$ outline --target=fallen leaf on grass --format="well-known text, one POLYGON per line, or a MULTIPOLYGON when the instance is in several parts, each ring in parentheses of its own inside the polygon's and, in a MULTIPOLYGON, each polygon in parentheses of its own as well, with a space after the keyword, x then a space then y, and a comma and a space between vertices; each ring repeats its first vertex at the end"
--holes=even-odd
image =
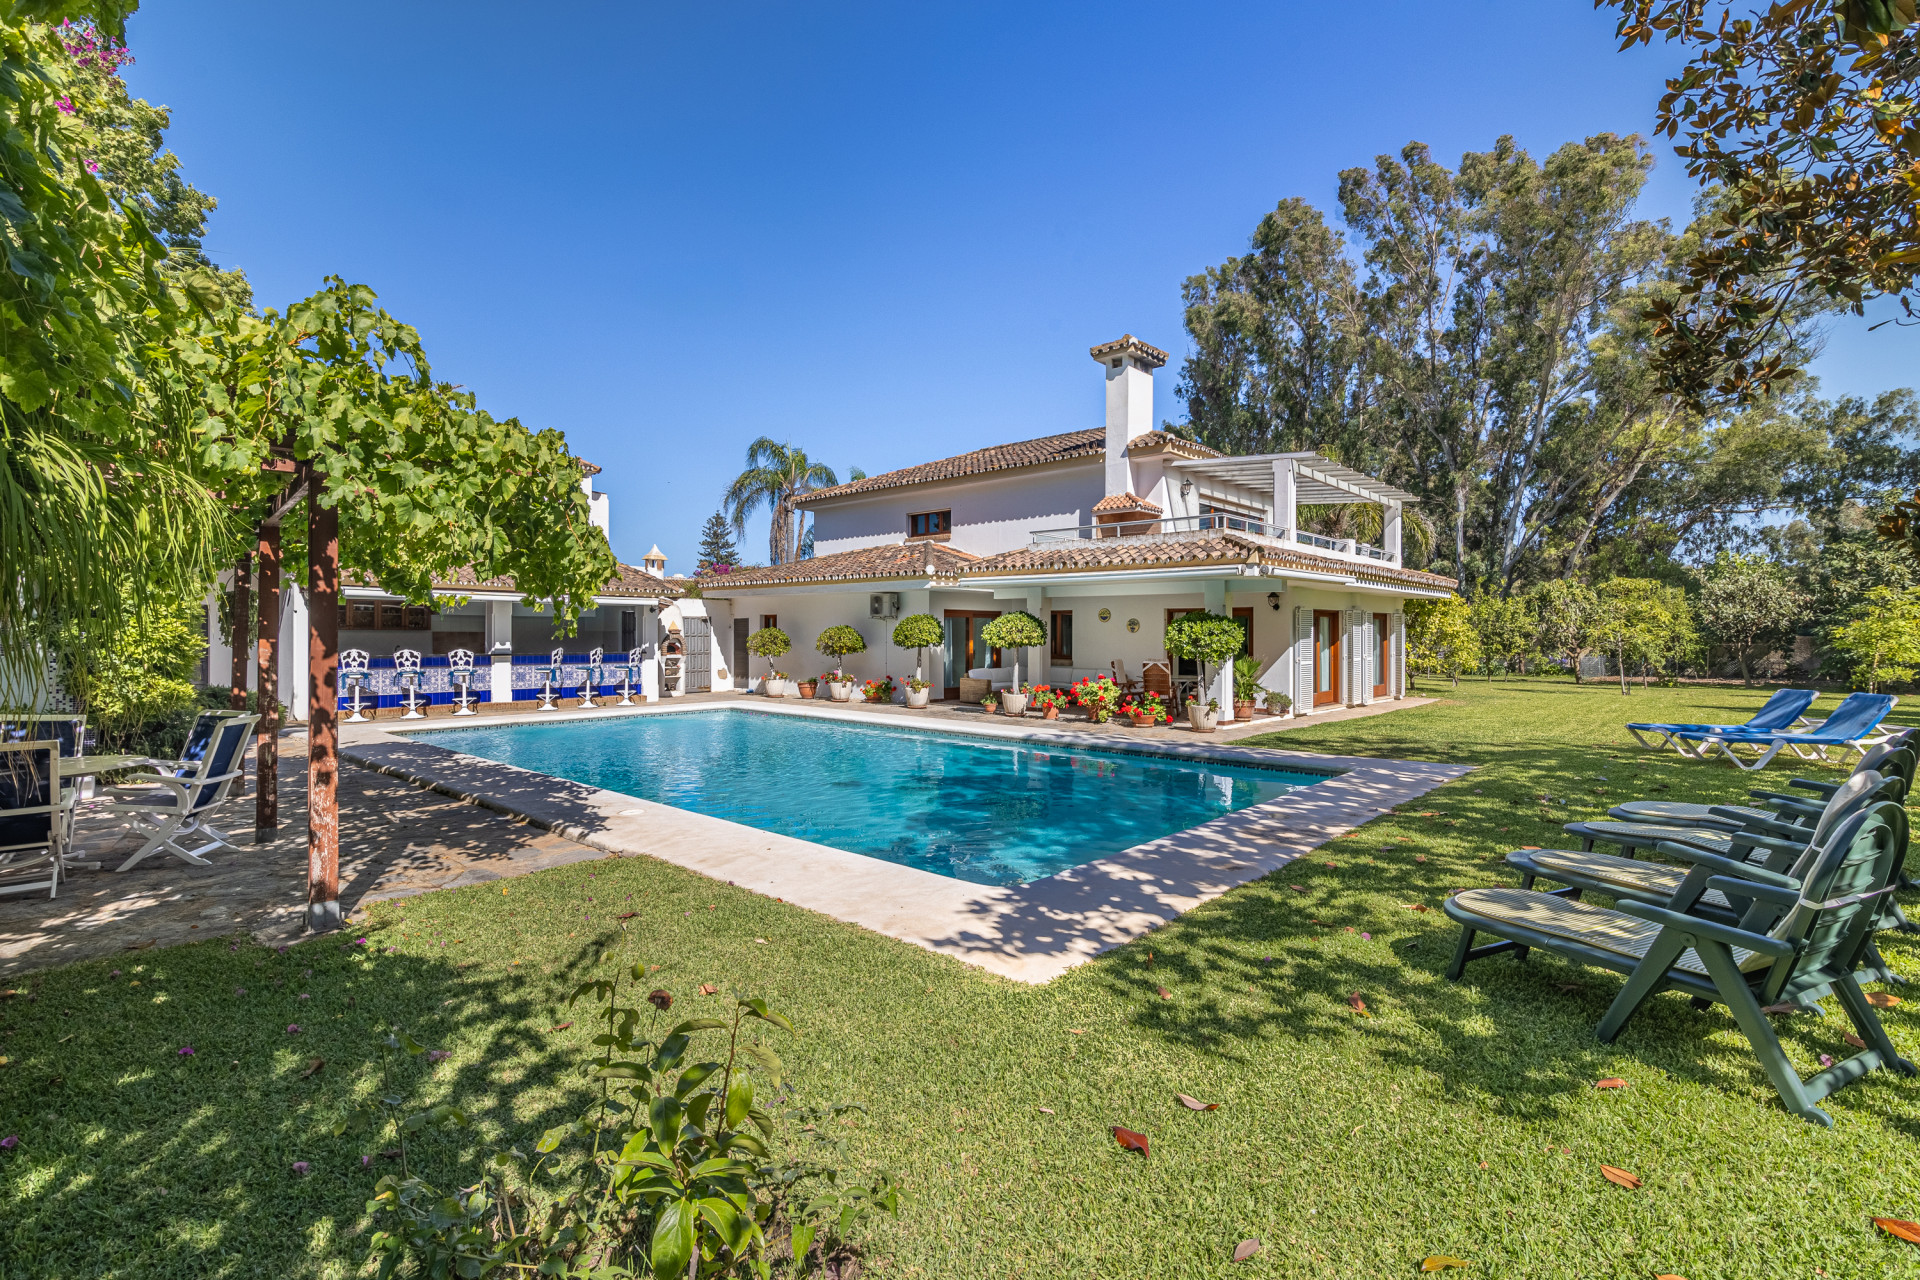
POLYGON ((1175 1093, 1176 1100, 1183 1106, 1190 1110, 1199 1111, 1209 1111, 1219 1109, 1219 1103, 1204 1103, 1189 1095, 1182 1093, 1175 1093))
POLYGON ((1850 1032, 1843 1035, 1843 1042, 1854 1048, 1863 1049, 1868 1048, 1863 1040, 1850 1032))
POLYGON ((1076 1035, 1083 1035, 1087 1033, 1087 1029, 1075 1029, 1069 1028, 1068 1033, 1076 1035))
POLYGON ((1425 855, 1416 855, 1415 859, 1416 863, 1423 863, 1427 860, 1425 855))
POLYGON ((1149 1153, 1149 1143, 1146 1135, 1118 1126, 1113 1126, 1111 1130, 1119 1145, 1126 1150, 1137 1151, 1145 1158, 1149 1153))
POLYGON ((698 994, 705 996, 717 994, 719 989, 715 984, 709 983, 702 983, 698 989, 698 994))
POLYGON ((1347 998, 1347 1002, 1351 1007, 1364 1016, 1372 1016, 1359 992, 1354 992, 1347 998))
POLYGON ((1906 1220, 1874 1217, 1872 1220, 1875 1226, 1887 1233, 1913 1243, 1920 1244, 1920 1224, 1906 1220))
POLYGON ((1162 1000, 1170 1000, 1172 997, 1170 990, 1163 986, 1156 986, 1157 993, 1162 1000))
POLYGON ((1600 1168, 1603 1175, 1607 1180, 1630 1190, 1640 1188, 1642 1184, 1642 1179, 1628 1171, 1613 1166, 1602 1164, 1600 1168))
POLYGON ((1467 1261, 1447 1255, 1434 1255, 1424 1259, 1421 1265, 1422 1272, 1435 1272, 1452 1268, 1465 1268, 1470 1265, 1467 1261))
POLYGON ((1298 884, 1290 884, 1289 887, 1293 890, 1301 892, 1308 892, 1306 886, 1298 884))
POLYGON ((1790 1014, 1796 1012, 1799 1006, 1790 1002, 1780 1002, 1763 1007, 1762 1012, 1769 1015, 1778 1014, 1790 1014))
POLYGON ((1057 1113, 1051 1108, 1042 1106, 1037 1109, 1042 1113, 1052 1115, 1057 1113))
POLYGON ((1231 1259, 1237 1263, 1250 1259, 1260 1252, 1262 1247, 1259 1241, 1250 1238, 1240 1242, 1235 1248, 1231 1259))
POLYGON ((1873 1006, 1879 1008, 1888 1008, 1896 1006, 1902 1003, 1901 999, 1885 992, 1872 992, 1865 995, 1866 1002, 1873 1006))
POLYGON ((325 1059, 315 1056, 310 1062, 306 1071, 302 1073, 301 1079, 310 1078, 319 1072, 325 1066, 325 1059))
POLYGON ((1562 992, 1571 994, 1582 992, 1584 988, 1582 984, 1575 982, 1563 982, 1555 984, 1562 992))
POLYGON ((760 944, 768 944, 768 939, 755 937, 753 941, 760 944))
POLYGON ((550 1028, 550 1032, 557 1032, 565 1030, 569 1028, 573 1025, 572 1021, 565 1021, 550 1028))
POLYGON ((148 949, 157 944, 157 938, 151 938, 143 942, 138 942, 126 944, 122 949, 132 951, 148 949))
POLYGON ((1596 1089, 1619 1089, 1628 1087, 1628 1082, 1624 1079, 1616 1077, 1610 1077, 1598 1081, 1592 1086, 1596 1089))
POLYGON ((629 912, 615 916, 615 918, 622 920, 633 918, 639 914, 636 912, 629 912))
POLYGON ((1673 1274, 1663 1273, 1655 1277, 1655 1280, 1685 1280, 1687 1278, 1673 1274))
POLYGON ((63 1044, 74 1038, 77 1033, 69 1033, 68 1035, 59 1039, 56 1043, 59 1044, 63 1044))
POLYGON ((1426 912, 1432 909, 1424 903, 1416 903, 1414 904, 1402 904, 1404 908, 1410 910, 1418 912, 1426 912))

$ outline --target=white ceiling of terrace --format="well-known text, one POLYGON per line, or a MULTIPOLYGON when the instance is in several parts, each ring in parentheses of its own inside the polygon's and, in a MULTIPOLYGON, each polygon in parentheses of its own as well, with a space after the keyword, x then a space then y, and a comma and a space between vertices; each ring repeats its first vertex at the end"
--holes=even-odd
POLYGON ((1409 504, 1419 501, 1416 496, 1334 462, 1315 452, 1241 456, 1179 461, 1171 467, 1185 475, 1205 477, 1270 496, 1274 491, 1273 463, 1292 459, 1296 464, 1296 496, 1301 506, 1367 501, 1409 504))

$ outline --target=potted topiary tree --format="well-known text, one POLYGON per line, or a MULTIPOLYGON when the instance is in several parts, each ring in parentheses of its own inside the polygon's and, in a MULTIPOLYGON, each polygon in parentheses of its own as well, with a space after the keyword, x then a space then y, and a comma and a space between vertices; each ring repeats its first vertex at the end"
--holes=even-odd
POLYGON ((1253 716, 1256 702, 1261 692, 1258 661, 1250 657, 1238 657, 1233 662, 1233 701, 1235 718, 1239 720, 1250 720, 1253 716))
POLYGON ((985 644, 1008 651, 1012 662, 1012 687, 1001 695, 999 704, 1001 712, 1006 715, 1023 716, 1027 707, 1029 695, 1023 691, 1020 679, 1019 650, 1043 645, 1047 639, 1046 626, 1034 615, 1024 611, 1012 611, 991 619, 981 628, 980 637, 985 644))
POLYGON ((765 682, 765 692, 768 697, 785 697, 785 679, 783 674, 773 669, 773 660, 788 653, 792 648, 790 636, 778 627, 763 627, 750 636, 747 643, 748 653, 768 659, 769 669, 765 682))
POLYGON ((835 669, 828 687, 832 701, 843 702, 850 701, 853 693, 853 682, 845 678, 842 661, 846 655, 865 651, 867 646, 860 633, 851 626, 841 624, 828 627, 816 640, 816 650, 835 659, 835 669))
POLYGON ((1166 648, 1171 655, 1196 661, 1201 671, 1202 694, 1191 700, 1187 708, 1192 728, 1198 732, 1213 732, 1217 726, 1218 701, 1205 691, 1213 688, 1213 676, 1224 663, 1230 662, 1243 648, 1245 633, 1233 618, 1195 610, 1171 621, 1166 628, 1166 648))
POLYGON ((907 684, 906 705, 911 708, 927 708, 930 698, 930 682, 925 677, 925 649, 944 643, 944 632, 939 620, 928 614, 918 614, 905 617, 895 627, 892 634, 892 643, 897 647, 916 650, 916 665, 913 678, 907 684))

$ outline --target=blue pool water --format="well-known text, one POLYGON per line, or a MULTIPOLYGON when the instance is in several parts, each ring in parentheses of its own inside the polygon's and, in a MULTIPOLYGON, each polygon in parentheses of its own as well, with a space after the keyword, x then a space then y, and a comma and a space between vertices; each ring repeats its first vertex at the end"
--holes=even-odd
POLYGON ((1164 836, 1324 780, 1320 774, 1195 763, 1154 756, 1015 743, 961 735, 841 724, 777 714, 730 709, 638 716, 596 723, 579 721, 433 732, 419 739, 433 745, 975 883, 1020 884, 1164 836))

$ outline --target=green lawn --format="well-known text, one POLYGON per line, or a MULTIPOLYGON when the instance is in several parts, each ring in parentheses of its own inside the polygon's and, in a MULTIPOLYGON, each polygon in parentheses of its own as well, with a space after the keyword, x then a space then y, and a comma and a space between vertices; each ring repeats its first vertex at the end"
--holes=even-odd
MULTIPOLYGON (((749 987, 792 1015, 803 1036, 780 1045, 802 1100, 859 1102, 869 1110, 847 1128, 852 1159, 893 1169, 906 1197, 900 1216, 867 1232, 868 1274, 902 1277, 1408 1276, 1428 1254, 1458 1255, 1477 1277, 1920 1276, 1920 1248, 1876 1233, 1870 1215, 1920 1219, 1920 1082, 1879 1073, 1831 1099, 1837 1127, 1825 1131, 1784 1114, 1724 1010, 1698 1014, 1674 993, 1656 999, 1614 1048, 1591 1035, 1619 979, 1545 958, 1481 961, 1458 986, 1441 977, 1456 935, 1436 906, 1450 888, 1512 881, 1499 858, 1510 847, 1551 843, 1561 823, 1637 795, 1732 800, 1753 784, 1734 770, 1641 751, 1618 726, 1626 719, 1744 719, 1765 693, 1711 687, 1620 695, 1616 687, 1518 681, 1465 684, 1434 706, 1271 737, 1286 748, 1452 761, 1481 767, 1426 800, 1038 990, 988 977, 928 953, 644 859, 602 861, 382 907, 365 935, 398 951, 370 956, 328 938, 281 953, 223 940, 36 974, 0 1008, 0 1131, 21 1141, 0 1155, 0 1276, 348 1276, 364 1259, 365 1140, 331 1138, 330 1122, 367 1082, 368 1024, 388 1019, 454 1056, 421 1072, 424 1094, 470 1105, 494 1139, 533 1135, 579 1106, 586 1024, 555 1033, 553 1002, 591 942, 610 933, 689 1008, 702 982, 749 987), (1121 1152, 1107 1132, 1116 1123, 1150 1135, 1151 1159, 1121 1152), (1603 1162, 1642 1176, 1637 1192, 1604 1181, 1603 1162), (1266 1246, 1250 1263, 1231 1263, 1234 1243, 1252 1235, 1266 1246), (1203 1114, 1176 1105, 1176 1090, 1221 1104, 1203 1114), (1607 1075, 1630 1081, 1623 1091, 1592 1090, 1607 1075)), ((1821 1052, 1845 1053, 1839 1016, 1792 1018, 1782 1034, 1807 1072, 1821 1052)), ((471 1169, 479 1134, 427 1139, 424 1172, 449 1184, 471 1169)), ((1884 1016, 1897 1043, 1920 1056, 1920 991, 1884 1016)), ((1920 947, 1887 938, 1894 965, 1920 972, 1920 947)), ((1806 766, 1763 774, 1776 788, 1806 766)))

